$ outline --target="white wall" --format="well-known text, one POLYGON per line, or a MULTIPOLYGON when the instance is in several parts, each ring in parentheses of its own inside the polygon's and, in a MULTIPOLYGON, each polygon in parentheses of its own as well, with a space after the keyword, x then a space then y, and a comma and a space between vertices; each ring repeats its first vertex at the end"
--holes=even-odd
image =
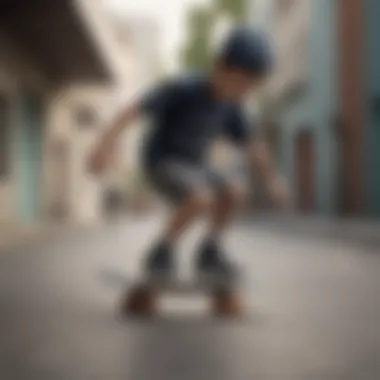
POLYGON ((128 78, 129 68, 125 66, 125 58, 123 49, 120 49, 120 45, 111 22, 107 16, 108 16, 101 1, 97 0, 76 0, 75 3, 77 9, 83 20, 85 26, 87 27, 88 33, 103 60, 103 62, 106 66, 114 79, 115 83, 122 83, 127 76, 128 78))
POLYGON ((279 11, 283 0, 252 0, 252 23, 259 26, 267 31, 272 39, 275 51, 276 63, 275 69, 266 89, 267 96, 270 96, 274 100, 281 96, 283 90, 290 84, 297 82, 307 81, 309 62, 308 56, 310 19, 310 0, 293 0, 288 2, 289 8, 285 11, 279 11))
POLYGON ((47 158, 48 164, 47 175, 49 179, 47 202, 48 209, 62 198, 62 189, 57 189, 56 183, 60 183, 60 174, 58 170, 62 170, 62 165, 66 165, 65 170, 68 176, 65 199, 68 207, 68 216, 72 221, 83 222, 92 222, 100 218, 100 199, 99 195, 103 184, 88 174, 87 165, 89 154, 94 144, 102 133, 109 103, 109 89, 101 86, 93 86, 77 87, 73 86, 56 95, 56 100, 52 102, 49 114, 49 122, 51 126, 48 137, 48 145, 53 147, 55 143, 61 141, 68 145, 69 155, 66 163, 58 162, 52 158, 53 150, 47 158), (78 124, 75 116, 77 108, 82 105, 88 107, 93 111, 96 118, 94 125, 83 127, 78 124))
POLYGON ((250 6, 249 9, 251 14, 250 19, 252 23, 263 29, 268 30, 272 29, 273 23, 273 11, 274 5, 276 0, 252 0, 249 2, 250 6))
MULTIPOLYGON (((138 167, 138 153, 142 135, 140 125, 128 130, 120 144, 120 163, 115 165, 110 176, 101 183, 87 175, 86 164, 90 150, 99 136, 118 110, 123 107, 140 93, 144 87, 152 83, 156 75, 155 68, 158 54, 156 50, 158 33, 155 23, 149 19, 113 17, 102 8, 98 0, 78 0, 79 5, 88 24, 94 39, 102 55, 107 57, 107 64, 114 67, 114 81, 110 87, 92 86, 77 87, 73 86, 57 96, 52 108, 50 117, 52 128, 49 138, 52 144, 56 140, 62 139, 70 145, 70 156, 68 164, 69 180, 67 200, 69 208, 69 216, 71 220, 82 222, 93 222, 99 220, 101 213, 101 196, 106 184, 113 183, 125 184, 126 171, 134 172, 138 167), (98 127, 85 131, 79 129, 73 117, 74 108, 82 103, 86 104, 99 111, 98 127)), ((52 204, 59 195, 56 184, 60 179, 52 159, 49 170, 50 186, 49 203, 52 204)))
MULTIPOLYGON (((120 84, 113 95, 115 105, 114 109, 124 106, 133 100, 151 86, 157 78, 158 70, 158 60, 159 56, 158 45, 160 34, 159 28, 154 19, 147 17, 129 15, 124 17, 113 15, 113 19, 119 35, 125 37, 130 58, 130 72, 127 80, 120 84)), ((143 135, 142 122, 129 129, 122 141, 122 146, 124 166, 126 172, 135 172, 139 167, 139 153, 143 135)))

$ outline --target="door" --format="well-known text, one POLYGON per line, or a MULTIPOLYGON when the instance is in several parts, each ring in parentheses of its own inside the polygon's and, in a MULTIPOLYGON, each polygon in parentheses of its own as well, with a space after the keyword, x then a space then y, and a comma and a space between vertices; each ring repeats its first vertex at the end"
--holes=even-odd
POLYGON ((315 151, 313 135, 310 131, 302 131, 296 136, 295 153, 296 173, 297 207, 301 212, 311 212, 315 210, 315 151))
POLYGON ((32 221, 36 219, 40 216, 41 182, 42 176, 42 161, 43 123, 43 111, 42 102, 37 95, 29 93, 24 93, 21 99, 21 119, 19 131, 19 204, 20 214, 23 220, 28 221, 32 221))

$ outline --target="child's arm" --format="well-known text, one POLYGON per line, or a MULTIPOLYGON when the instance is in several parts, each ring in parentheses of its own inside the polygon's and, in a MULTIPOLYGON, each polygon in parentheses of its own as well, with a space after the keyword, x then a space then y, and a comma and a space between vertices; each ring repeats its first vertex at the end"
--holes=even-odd
POLYGON ((164 82, 153 88, 142 96, 138 100, 134 105, 126 107, 123 111, 119 113, 108 128, 100 141, 97 145, 90 158, 89 166, 91 171, 95 173, 101 173, 106 167, 115 144, 122 132, 138 118, 143 114, 152 116, 160 114, 166 109, 176 103, 179 97, 180 99, 186 88, 182 83, 186 84, 186 82, 171 79, 164 82))
POLYGON ((91 172, 98 174, 102 172, 107 166, 110 157, 114 148, 114 146, 122 132, 138 118, 140 114, 140 105, 134 104, 123 109, 116 117, 106 129, 106 131, 98 143, 90 156, 89 163, 89 168, 91 172))
POLYGON ((289 199, 287 188, 284 180, 277 170, 275 166, 268 148, 263 138, 257 136, 249 146, 248 150, 250 162, 255 170, 261 177, 273 200, 277 205, 283 207, 288 203, 289 199))
POLYGON ((281 206, 285 205, 288 200, 287 190, 284 179, 279 174, 272 160, 270 152, 264 139, 256 134, 243 110, 239 107, 233 107, 228 120, 226 129, 227 135, 232 141, 245 150, 247 149, 250 164, 255 171, 260 175, 274 202, 281 206))

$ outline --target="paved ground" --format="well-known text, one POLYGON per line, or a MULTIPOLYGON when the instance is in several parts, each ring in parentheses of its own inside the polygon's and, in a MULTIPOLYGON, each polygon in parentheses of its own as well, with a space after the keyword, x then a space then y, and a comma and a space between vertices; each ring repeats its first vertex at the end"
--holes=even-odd
POLYGON ((286 215, 282 217, 266 215, 258 215, 254 214, 253 216, 248 216, 243 219, 247 222, 253 223, 261 228, 277 233, 297 235, 299 239, 307 239, 311 237, 357 245, 360 249, 367 248, 380 251, 380 223, 378 219, 368 220, 370 219, 336 218, 332 218, 309 216, 286 215))
MULTIPOLYGON (((123 268, 130 273, 135 273, 139 266, 138 253, 145 248, 156 229, 154 221, 140 221, 82 233, 26 250, 0 256, 0 378, 6 380, 97 380, 172 380, 241 380, 249 379, 266 380, 374 380, 380 378, 380 257, 378 248, 366 245, 360 246, 311 235, 306 239, 299 239, 297 235, 278 232, 248 223, 236 226, 227 243, 255 280, 256 287, 246 293, 252 313, 251 318, 241 322, 222 322, 206 317, 204 299, 177 300, 171 299, 163 300, 164 317, 155 321, 134 321, 120 322, 114 313, 119 293, 117 289, 109 288, 98 277, 104 268, 123 268)), ((184 243, 181 261, 184 270, 188 269, 189 251, 198 232, 196 228, 184 243)))

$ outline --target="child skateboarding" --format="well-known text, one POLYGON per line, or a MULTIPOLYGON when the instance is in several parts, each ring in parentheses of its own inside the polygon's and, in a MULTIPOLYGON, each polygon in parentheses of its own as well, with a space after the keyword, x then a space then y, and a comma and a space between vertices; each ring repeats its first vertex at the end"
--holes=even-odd
POLYGON ((92 173, 99 174, 106 169, 114 146, 123 132, 139 118, 147 115, 150 119, 151 129, 142 151, 142 164, 147 178, 157 192, 173 207, 160 237, 151 247, 145 258, 145 270, 147 275, 171 276, 175 271, 175 252, 177 242, 195 219, 206 214, 210 223, 198 250, 195 264, 199 274, 212 276, 233 277, 238 275, 238 268, 228 259, 221 239, 235 212, 244 200, 245 189, 238 179, 218 172, 210 167, 207 158, 212 143, 223 137, 246 153, 247 162, 260 174, 271 197, 277 205, 283 206, 287 199, 286 186, 274 166, 264 141, 258 136, 243 111, 242 102, 247 94, 263 85, 274 65, 270 44, 265 35, 260 32, 246 28, 238 28, 230 33, 215 56, 213 67, 210 72, 202 74, 182 75, 168 80, 149 91, 134 103, 127 106, 114 118, 92 153, 89 164, 92 173))

